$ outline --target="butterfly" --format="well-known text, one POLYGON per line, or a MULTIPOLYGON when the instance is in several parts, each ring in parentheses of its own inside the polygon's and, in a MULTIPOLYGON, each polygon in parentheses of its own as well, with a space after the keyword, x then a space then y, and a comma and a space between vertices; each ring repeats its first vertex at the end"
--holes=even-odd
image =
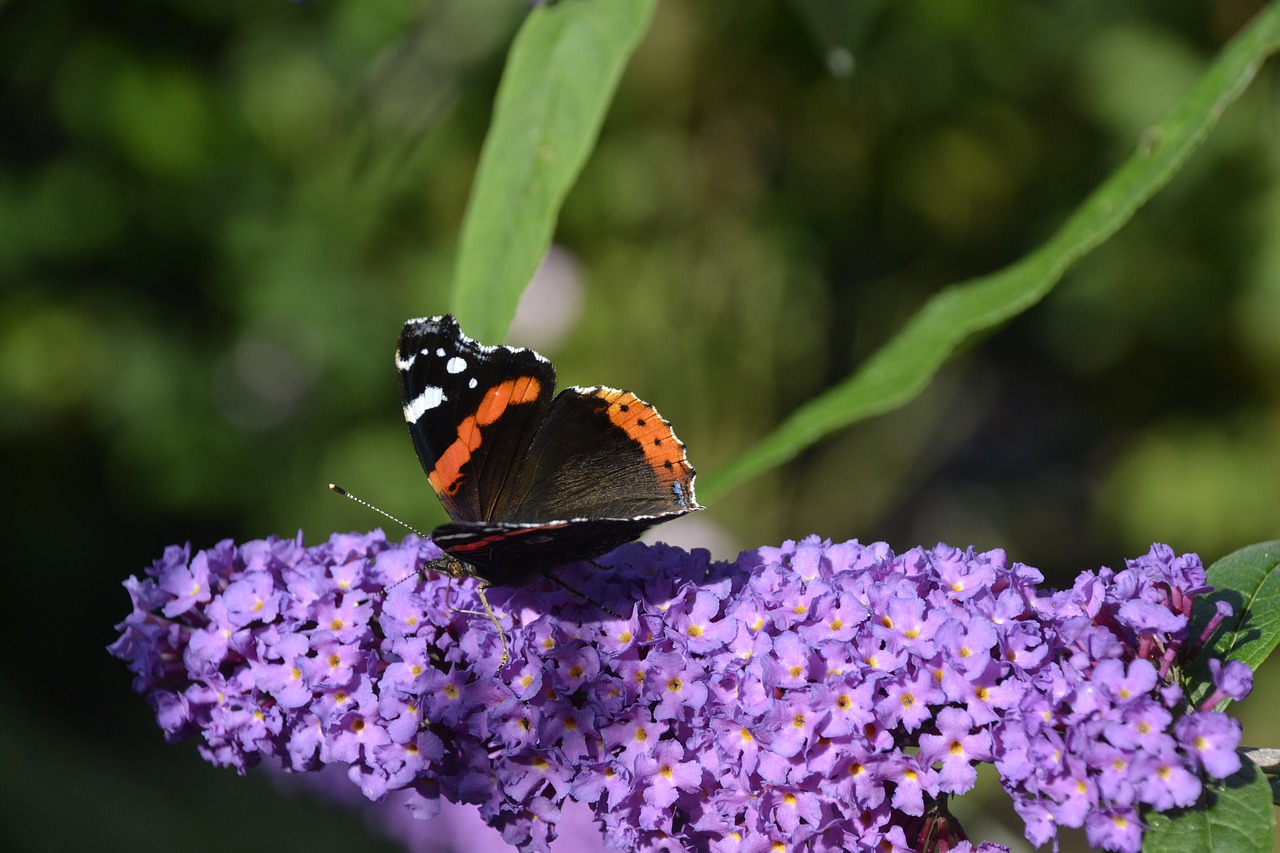
POLYGON ((434 529, 430 538, 450 557, 464 564, 463 571, 493 585, 519 586, 569 562, 594 559, 639 536, 648 528, 700 509, 694 494, 695 471, 669 423, 649 404, 627 391, 601 386, 567 388, 555 395, 556 369, 546 357, 526 348, 483 345, 465 335, 452 315, 407 320, 400 335, 396 356, 405 419, 418 457, 435 492, 452 521, 434 529))

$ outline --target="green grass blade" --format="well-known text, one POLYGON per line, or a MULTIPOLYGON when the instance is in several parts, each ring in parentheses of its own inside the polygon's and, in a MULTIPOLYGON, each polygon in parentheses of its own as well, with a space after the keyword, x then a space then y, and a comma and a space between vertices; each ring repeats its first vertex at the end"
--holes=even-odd
POLYGON ((593 147, 623 68, 651 19, 656 0, 565 0, 533 10, 513 43, 497 95, 492 122, 483 147, 462 230, 452 306, 463 328, 479 341, 502 341, 521 293, 548 248, 561 204, 593 147))
POLYGON ((796 410, 771 434, 722 470, 699 481, 699 497, 707 504, 737 484, 782 463, 837 429, 900 406, 915 398, 950 355, 971 336, 1005 322, 1038 302, 1074 262, 1109 238, 1174 175, 1212 128, 1227 105, 1247 86, 1262 61, 1280 46, 1280 6, 1273 4, 1265 8, 1220 54, 1164 121, 1148 129, 1137 149, 1103 184, 1088 197, 1050 240, 1014 265, 993 274, 951 286, 931 299, 894 339, 872 356, 847 380, 796 410))

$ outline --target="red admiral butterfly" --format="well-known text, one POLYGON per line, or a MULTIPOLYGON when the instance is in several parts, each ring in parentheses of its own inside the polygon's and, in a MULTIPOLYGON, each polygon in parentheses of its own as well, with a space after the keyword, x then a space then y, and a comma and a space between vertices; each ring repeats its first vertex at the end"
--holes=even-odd
POLYGON ((653 407, 629 392, 600 386, 567 388, 554 397, 555 368, 544 356, 525 348, 482 345, 463 334, 452 315, 407 320, 400 337, 396 356, 405 418, 418 456, 432 486, 453 522, 434 528, 431 538, 445 553, 470 567, 463 570, 495 585, 518 585, 566 563, 596 558, 641 535, 646 529, 700 509, 694 494, 695 472, 669 423, 653 407))

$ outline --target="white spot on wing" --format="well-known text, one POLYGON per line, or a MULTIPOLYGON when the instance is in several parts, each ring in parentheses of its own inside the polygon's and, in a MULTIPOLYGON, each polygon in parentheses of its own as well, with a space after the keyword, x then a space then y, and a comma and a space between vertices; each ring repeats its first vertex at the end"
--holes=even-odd
POLYGON ((446 371, 451 374, 456 374, 465 370, 467 366, 466 360, 458 356, 454 356, 447 361, 446 366, 446 371))
POLYGON ((441 348, 437 348, 436 353, 435 353, 437 357, 443 357, 447 354, 444 348, 440 347, 441 348))
POLYGON ((406 358, 402 359, 397 354, 396 364, 399 370, 408 372, 412 368, 417 356, 416 354, 411 354, 406 358))
POLYGON ((477 381, 474 377, 469 380, 468 385, 469 389, 473 389, 477 387, 477 381))
POLYGON ((410 423, 416 423, 424 413, 439 406, 444 398, 443 389, 437 386, 426 386, 420 395, 413 400, 406 403, 404 407, 405 420, 410 423))

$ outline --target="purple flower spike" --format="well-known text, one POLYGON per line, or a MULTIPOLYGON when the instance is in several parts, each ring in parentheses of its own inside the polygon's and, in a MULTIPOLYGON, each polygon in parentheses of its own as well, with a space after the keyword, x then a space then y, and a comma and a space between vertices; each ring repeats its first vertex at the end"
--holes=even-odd
MULTIPOLYGON (((198 737, 206 760, 243 771, 266 758, 291 773, 341 768, 337 778, 369 799, 395 799, 423 818, 440 812, 440 799, 470 805, 510 843, 529 851, 547 850, 563 814, 587 807, 611 847, 637 850, 912 849, 928 837, 938 850, 1001 849, 967 841, 945 801, 974 787, 977 763, 994 763, 1034 843, 1054 841, 1059 826, 1084 827, 1094 846, 1119 852, 1141 848, 1143 808, 1166 809, 1195 802, 1206 778, 1222 778, 1238 770, 1239 725, 1221 713, 1187 706, 1188 685, 1173 681, 1201 637, 1187 638, 1192 600, 1207 590, 1201 562, 1159 545, 1121 570, 1084 573, 1066 592, 1041 591, 1041 573, 991 552, 937 546, 896 555, 886 546, 809 540, 750 551, 729 564, 664 546, 627 545, 590 565, 565 566, 558 575, 609 611, 546 581, 524 588, 491 588, 487 596, 506 632, 511 661, 500 669, 496 632, 479 610, 475 583, 421 572, 440 550, 415 536, 393 545, 378 531, 304 547, 300 539, 221 543, 205 552, 171 546, 143 577, 125 582, 134 606, 110 651, 127 662, 168 738, 198 737)), ((1217 698, 1243 699, 1252 675, 1241 663, 1212 663, 1217 698)))

